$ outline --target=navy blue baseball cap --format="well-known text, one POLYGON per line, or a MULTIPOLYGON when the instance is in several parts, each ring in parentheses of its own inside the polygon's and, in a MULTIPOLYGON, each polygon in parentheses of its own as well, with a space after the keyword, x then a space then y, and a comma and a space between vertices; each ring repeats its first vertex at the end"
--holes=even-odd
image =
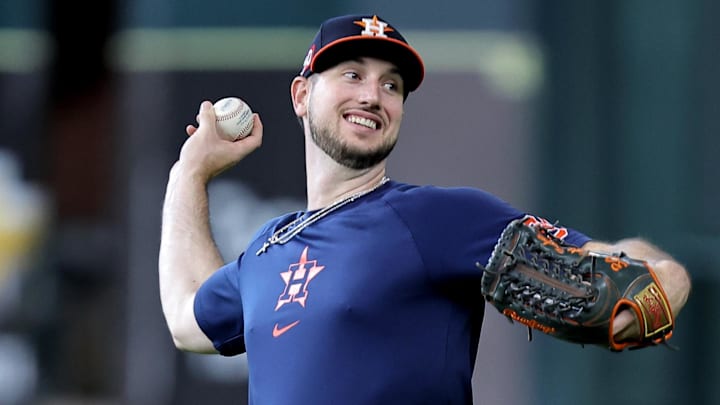
POLYGON ((394 63, 398 68, 403 79, 406 94, 417 89, 424 78, 424 65, 421 57, 408 43, 397 29, 376 15, 346 15, 329 19, 322 23, 307 53, 300 75, 307 78, 314 73, 319 73, 344 61, 363 56, 374 57, 394 63))

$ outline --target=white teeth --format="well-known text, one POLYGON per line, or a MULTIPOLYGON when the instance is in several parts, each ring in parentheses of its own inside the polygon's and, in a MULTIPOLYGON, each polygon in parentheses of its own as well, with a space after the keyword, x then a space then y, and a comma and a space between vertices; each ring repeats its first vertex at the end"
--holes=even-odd
POLYGON ((352 115, 350 115, 347 119, 349 122, 361 125, 372 129, 376 129, 377 123, 374 121, 370 119, 365 118, 352 115))

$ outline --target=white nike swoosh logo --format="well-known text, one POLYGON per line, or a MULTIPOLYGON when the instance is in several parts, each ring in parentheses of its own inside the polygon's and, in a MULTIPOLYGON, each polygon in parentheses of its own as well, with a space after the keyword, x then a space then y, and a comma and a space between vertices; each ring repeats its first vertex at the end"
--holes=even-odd
POLYGON ((272 334, 274 338, 276 338, 287 332, 289 330, 295 326, 301 321, 297 320, 285 326, 281 327, 280 328, 278 323, 277 322, 274 326, 272 334))

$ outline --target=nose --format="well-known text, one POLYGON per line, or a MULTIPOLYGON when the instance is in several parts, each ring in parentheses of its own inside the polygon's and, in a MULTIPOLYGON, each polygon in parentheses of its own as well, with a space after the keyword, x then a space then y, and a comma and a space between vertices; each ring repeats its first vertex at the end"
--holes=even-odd
POLYGON ((379 106, 380 99, 381 95, 381 88, 379 84, 374 81, 367 81, 363 83, 359 92, 358 99, 360 103, 366 106, 376 107, 379 106))

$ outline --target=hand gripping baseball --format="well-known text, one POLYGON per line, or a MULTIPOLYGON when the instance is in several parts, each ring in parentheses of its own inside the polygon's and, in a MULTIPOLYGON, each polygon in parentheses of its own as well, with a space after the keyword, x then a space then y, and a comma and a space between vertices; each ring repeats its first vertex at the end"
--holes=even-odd
POLYGON ((528 225, 519 220, 510 223, 501 235, 486 267, 477 264, 483 271, 481 287, 483 296, 508 318, 558 338, 577 343, 603 345, 614 351, 620 351, 627 347, 639 348, 664 342, 671 337, 674 323, 668 300, 652 269, 646 262, 629 258, 623 254, 613 255, 592 252, 566 245, 542 227, 528 225), (641 334, 638 340, 618 342, 613 337, 613 322, 618 313, 625 308, 632 310, 640 321, 641 334))
POLYGON ((197 118, 198 126, 188 125, 185 130, 189 136, 182 148, 180 155, 180 163, 189 167, 195 174, 207 179, 212 178, 221 172, 234 165, 260 146, 262 142, 263 132, 263 126, 258 114, 252 113, 253 125, 250 134, 236 141, 230 141, 221 135, 216 121, 216 117, 212 102, 204 101, 201 105, 197 118))

